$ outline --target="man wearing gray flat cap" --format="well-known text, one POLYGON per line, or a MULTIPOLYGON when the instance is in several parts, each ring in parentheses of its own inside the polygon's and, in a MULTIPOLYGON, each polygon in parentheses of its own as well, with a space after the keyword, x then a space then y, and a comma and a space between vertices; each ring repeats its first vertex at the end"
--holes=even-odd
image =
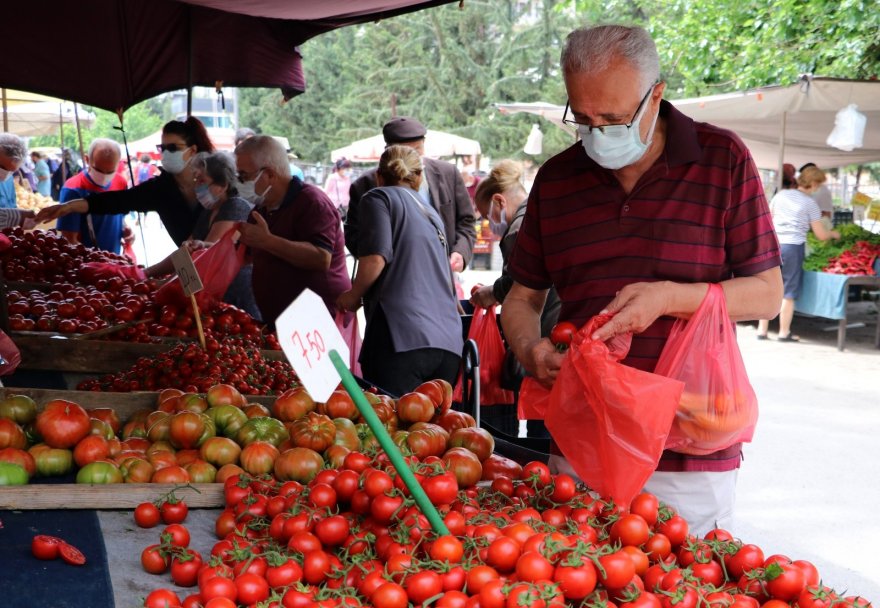
MULTIPOLYGON (((424 178, 419 192, 424 200, 436 209, 443 221, 446 239, 448 244, 450 266, 454 272, 461 272, 472 257, 475 235, 473 208, 465 186, 457 168, 452 163, 424 157, 424 144, 427 130, 417 119, 410 117, 395 117, 386 122, 382 130, 386 145, 398 144, 413 147, 423 158, 424 178)), ((361 176, 351 184, 348 214, 345 225, 345 239, 348 250, 356 257, 359 232, 358 219, 358 205, 362 196, 376 186, 376 170, 372 169, 361 176)))

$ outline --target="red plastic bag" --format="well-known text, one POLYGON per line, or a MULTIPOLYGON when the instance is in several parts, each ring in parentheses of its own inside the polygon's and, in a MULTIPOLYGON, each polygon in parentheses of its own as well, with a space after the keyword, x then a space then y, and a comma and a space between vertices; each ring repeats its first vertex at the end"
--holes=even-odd
POLYGON ((349 368, 352 373, 357 376, 362 376, 362 371, 358 360, 361 351, 362 339, 360 335, 357 316, 356 314, 337 311, 335 317, 335 322, 342 336, 349 348, 350 354, 349 368))
POLYGON ((144 270, 138 266, 105 262, 89 262, 81 265, 77 273, 80 280, 89 284, 93 284, 102 279, 106 279, 117 277, 124 279, 131 279, 137 281, 143 281, 146 277, 144 270))
POLYGON ((517 406, 517 414, 519 420, 543 420, 545 417, 551 391, 542 385, 532 377, 527 376, 523 379, 518 397, 517 406))
MULTIPOLYGON (((196 300, 201 309, 208 309, 221 300, 243 264, 245 247, 236 247, 232 237, 237 231, 237 226, 227 231, 217 242, 207 249, 196 251, 192 258, 204 288, 195 294, 196 300)), ((188 305, 189 301, 182 291, 178 278, 175 276, 156 291, 155 300, 160 304, 188 305)))
MULTIPOLYGON (((468 334, 468 339, 474 339, 477 345, 479 354, 480 386, 480 405, 511 404, 515 401, 513 392, 501 388, 500 384, 505 348, 497 322, 495 306, 486 309, 479 307, 475 308, 473 317, 468 334)), ((462 378, 458 380, 453 396, 453 400, 460 402, 463 396, 462 378)))
POLYGON ((21 355, 19 350, 12 339, 4 332, 0 329, 0 376, 10 375, 16 370, 21 361, 21 355))
POLYGON ((554 441, 580 478, 591 488, 604 496, 611 496, 617 504, 628 505, 654 471, 659 460, 684 386, 682 382, 620 364, 630 348, 631 336, 617 337, 608 344, 590 339, 593 332, 609 320, 612 315, 598 315, 590 320, 575 336, 552 389, 546 415, 546 425, 554 441))
POLYGON ((750 384, 736 339, 735 326, 728 316, 723 289, 718 284, 712 284, 699 308, 690 319, 676 321, 658 362, 655 373, 683 381, 686 386, 665 448, 688 454, 705 455, 752 439, 758 416, 757 398, 750 384))

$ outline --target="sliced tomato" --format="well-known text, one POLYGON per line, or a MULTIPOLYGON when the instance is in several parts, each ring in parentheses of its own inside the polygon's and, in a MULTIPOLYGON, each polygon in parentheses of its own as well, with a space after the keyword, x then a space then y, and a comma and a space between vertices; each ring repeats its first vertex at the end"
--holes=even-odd
POLYGON ((57 558, 59 553, 59 546, 65 542, 58 537, 46 535, 36 535, 32 540, 32 552, 35 557, 42 560, 53 560, 57 558))
POLYGON ((59 553, 62 559, 67 563, 73 565, 84 565, 86 562, 86 558, 80 550, 70 544, 62 542, 59 546, 59 553))

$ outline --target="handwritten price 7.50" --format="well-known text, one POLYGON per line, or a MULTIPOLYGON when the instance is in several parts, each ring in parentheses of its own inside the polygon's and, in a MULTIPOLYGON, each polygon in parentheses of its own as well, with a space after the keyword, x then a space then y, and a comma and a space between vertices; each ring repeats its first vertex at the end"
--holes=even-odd
POLYGON ((315 363, 321 360, 322 355, 326 352, 324 341, 320 333, 316 330, 305 333, 305 342, 298 331, 293 333, 291 338, 302 350, 302 356, 310 368, 313 367, 309 354, 315 354, 315 363))

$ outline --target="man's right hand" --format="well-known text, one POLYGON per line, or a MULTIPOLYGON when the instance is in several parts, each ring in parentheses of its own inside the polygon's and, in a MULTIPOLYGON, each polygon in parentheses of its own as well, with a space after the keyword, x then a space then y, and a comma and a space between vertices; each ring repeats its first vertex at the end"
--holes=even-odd
POLYGON ((559 352, 549 339, 543 338, 529 347, 529 370, 535 379, 543 385, 550 388, 555 380, 564 359, 565 354, 559 352))

